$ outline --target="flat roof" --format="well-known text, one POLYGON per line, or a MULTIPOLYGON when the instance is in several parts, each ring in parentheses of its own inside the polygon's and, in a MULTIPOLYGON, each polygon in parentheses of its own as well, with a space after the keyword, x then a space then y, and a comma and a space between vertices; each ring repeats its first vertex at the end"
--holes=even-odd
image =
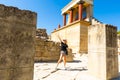
MULTIPOLYGON (((65 6, 61 11, 62 11, 62 15, 63 14, 67 11, 74 6, 80 1, 83 1, 81 0, 73 0, 65 6)), ((93 0, 82 0, 89 4, 93 4, 93 0)))

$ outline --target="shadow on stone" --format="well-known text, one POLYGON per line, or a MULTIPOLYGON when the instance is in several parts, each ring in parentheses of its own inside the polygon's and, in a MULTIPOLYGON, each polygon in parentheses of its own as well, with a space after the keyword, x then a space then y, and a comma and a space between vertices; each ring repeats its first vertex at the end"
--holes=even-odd
POLYGON ((75 63, 83 62, 79 60, 75 60, 71 62, 77 62, 75 63))
POLYGON ((73 68, 75 69, 71 68, 67 69, 69 71, 87 71, 89 69, 85 69, 83 66, 83 68, 79 69, 81 68, 73 68))
POLYGON ((120 76, 112 79, 109 80, 120 80, 120 76))

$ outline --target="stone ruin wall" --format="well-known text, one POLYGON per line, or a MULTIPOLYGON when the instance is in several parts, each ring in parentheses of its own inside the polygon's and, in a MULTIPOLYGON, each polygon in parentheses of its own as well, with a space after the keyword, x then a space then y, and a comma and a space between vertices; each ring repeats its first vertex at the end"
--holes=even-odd
POLYGON ((36 20, 37 14, 33 12, 25 10, 21 10, 17 8, 13 7, 9 7, 2 5, 0 5, 0 80, 33 80, 34 61, 35 45, 35 36, 36 24, 36 20))
POLYGON ((118 33, 117 38, 118 44, 117 42, 118 46, 118 52, 120 55, 120 33, 119 35, 118 33))
MULTIPOLYGON (((93 17, 92 21, 92 25, 93 25, 104 24, 98 20, 97 19, 93 17)), ((119 55, 120 53, 120 35, 117 35, 117 40, 118 50, 119 55)))
POLYGON ((101 79, 102 80, 109 80, 113 78, 118 77, 118 60, 117 45, 117 28, 111 25, 107 25, 99 23, 100 24, 95 24, 90 26, 88 29, 88 54, 89 58, 88 67, 89 73, 101 79))
POLYGON ((47 40, 48 36, 47 37, 46 29, 37 29, 36 32, 36 50, 35 57, 35 61, 53 61, 58 59, 59 57, 59 44, 55 43, 51 41, 49 41, 47 40))
POLYGON ((46 32, 46 29, 37 29, 36 32, 36 38, 42 39, 43 40, 47 40, 48 38, 48 36, 46 32))
MULTIPOLYGON (((60 44, 49 40, 48 37, 47 32, 46 34, 46 29, 37 29, 36 32, 36 49, 35 58, 35 62, 44 61, 57 61, 59 58, 60 48, 60 44)), ((69 55, 67 57, 67 61, 72 61, 73 60, 72 51, 71 50, 67 50, 69 51, 69 55)))

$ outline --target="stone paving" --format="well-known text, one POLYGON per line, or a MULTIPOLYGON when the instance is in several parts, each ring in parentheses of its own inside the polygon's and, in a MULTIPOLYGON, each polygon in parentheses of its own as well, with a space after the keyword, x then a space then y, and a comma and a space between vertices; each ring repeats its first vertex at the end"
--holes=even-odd
MULTIPOLYGON (((55 69, 56 65, 56 62, 45 62, 35 63, 34 68, 35 68, 34 71, 34 79, 32 80, 101 80, 97 78, 92 76, 89 74, 88 75, 87 61, 88 63, 87 59, 87 55, 84 55, 82 56, 78 59, 75 61, 71 62, 67 62, 67 69, 66 71, 63 67, 63 63, 62 63, 59 65, 57 70, 55 69)), ((116 78, 118 79, 113 79, 116 80, 120 80, 120 78, 116 78)))

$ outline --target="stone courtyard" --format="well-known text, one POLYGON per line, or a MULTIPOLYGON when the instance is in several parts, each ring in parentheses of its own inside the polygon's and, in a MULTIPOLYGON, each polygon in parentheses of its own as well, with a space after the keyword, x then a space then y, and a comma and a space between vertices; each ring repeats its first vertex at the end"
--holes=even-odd
MULTIPOLYGON (((62 62, 57 70, 55 70, 56 62, 43 62, 35 63, 34 66, 35 70, 34 68, 34 79, 32 80, 102 80, 100 79, 99 79, 89 74, 88 69, 88 65, 87 67, 88 61, 88 56, 89 55, 85 54, 79 57, 77 56, 79 55, 76 56, 75 61, 71 62, 68 62, 67 65, 67 70, 64 70, 63 68, 63 64, 62 62)), ((120 80, 119 76, 118 78, 112 79, 113 80, 120 80)), ((119 64, 120 62, 120 54, 119 56, 119 64)), ((120 63, 119 65, 119 70, 120 68, 120 63)), ((95 64, 93 63, 92 63, 93 65, 95 64)), ((120 74, 120 69, 119 72, 120 74)))

